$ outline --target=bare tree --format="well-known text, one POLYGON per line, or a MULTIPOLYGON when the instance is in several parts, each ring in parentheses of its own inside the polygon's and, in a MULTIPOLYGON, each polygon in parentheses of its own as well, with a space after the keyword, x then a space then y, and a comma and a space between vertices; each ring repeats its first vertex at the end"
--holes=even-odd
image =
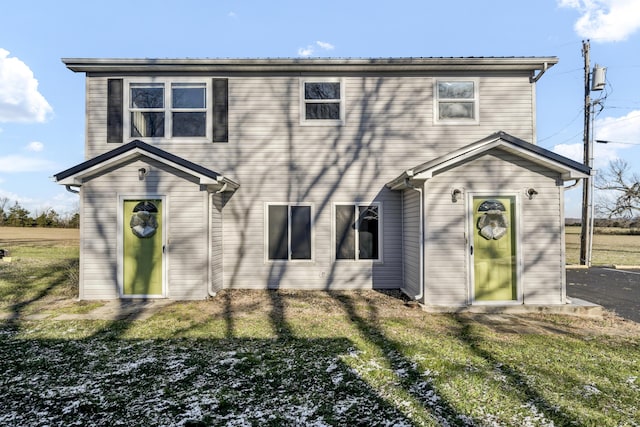
POLYGON ((10 201, 8 197, 4 196, 0 196, 0 226, 4 224, 6 219, 7 213, 5 209, 9 201, 10 201))
POLYGON ((612 196, 610 197, 602 197, 597 205, 598 212, 609 217, 616 217, 631 218, 640 213, 640 175, 631 172, 629 165, 625 160, 618 159, 611 162, 606 170, 597 176, 595 185, 597 189, 604 190, 612 196))

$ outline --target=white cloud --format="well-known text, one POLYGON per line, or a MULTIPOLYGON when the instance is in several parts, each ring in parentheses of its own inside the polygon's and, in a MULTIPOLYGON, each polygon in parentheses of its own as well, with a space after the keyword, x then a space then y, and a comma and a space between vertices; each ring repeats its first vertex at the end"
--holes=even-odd
POLYGON ((328 42, 316 41, 315 44, 309 45, 303 48, 298 48, 298 55, 304 57, 309 57, 315 54, 316 48, 320 48, 321 50, 328 51, 332 50, 336 47, 328 42))
MULTIPOLYGON (((633 111, 622 117, 609 117, 596 120, 594 124, 594 140, 600 140, 609 141, 606 144, 594 142, 593 148, 594 160, 594 169, 602 170, 607 168, 608 164, 613 160, 620 158, 625 155, 620 152, 640 144, 640 111, 633 111)), ((552 151, 579 162, 583 162, 583 143, 576 143, 574 144, 560 144, 555 146, 552 151)))
POLYGON ((610 42, 623 41, 640 28, 640 1, 636 0, 557 0, 559 6, 575 9, 581 14, 574 26, 574 29, 579 36, 601 42, 610 42))
POLYGON ((631 112, 624 116, 615 118, 611 117, 596 120, 594 124, 594 131, 595 139, 617 142, 623 142, 636 144, 640 144, 640 110, 636 110, 631 112))
POLYGON ((27 152, 28 151, 37 152, 43 151, 44 147, 44 144, 40 142, 36 141, 32 141, 34 142, 30 142, 26 147, 27 152))
POLYGON ((4 173, 40 172, 42 171, 55 169, 56 165, 52 162, 45 159, 35 158, 19 155, 10 155, 6 156, 0 157, 0 170, 4 173))
POLYGON ((230 11, 227 16, 231 18, 236 18, 237 16, 237 15, 234 11, 230 11))
POLYGON ((568 158, 579 162, 583 162, 583 145, 579 143, 573 144, 559 144, 552 148, 552 151, 568 158))
POLYGON ((26 203, 33 203, 34 201, 33 199, 25 197, 23 197, 15 193, 4 190, 0 187, 0 197, 5 197, 9 199, 11 206, 7 206, 7 207, 11 207, 16 202, 17 202, 24 207, 25 202, 26 203))
POLYGON ((299 48, 298 51, 298 55, 304 57, 308 57, 313 55, 314 51, 313 45, 312 47, 311 45, 304 48, 299 48))
POLYGON ((38 90, 38 82, 34 77, 33 73, 29 67, 19 59, 14 57, 10 58, 7 50, 0 48, 0 122, 44 122, 52 112, 52 108, 43 96, 38 90))
POLYGON ((331 44, 326 42, 318 41, 316 43, 321 49, 326 50, 333 50, 334 48, 335 47, 331 44))

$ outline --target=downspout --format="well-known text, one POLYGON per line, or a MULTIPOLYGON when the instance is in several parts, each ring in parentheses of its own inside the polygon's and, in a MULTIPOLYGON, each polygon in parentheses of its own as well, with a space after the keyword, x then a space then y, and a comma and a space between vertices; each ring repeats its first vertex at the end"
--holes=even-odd
POLYGON ((575 182, 572 184, 563 187, 565 191, 566 190, 571 189, 575 187, 580 183, 580 179, 575 179, 575 182))
POLYGON ((411 182, 409 178, 405 178, 404 183, 407 188, 415 190, 419 193, 419 219, 420 253, 419 270, 420 268, 419 281, 420 290, 419 294, 414 297, 416 301, 424 299, 424 231, 424 217, 423 194, 423 189, 415 187, 411 182))
POLYGON ((545 61, 541 69, 537 75, 532 74, 530 77, 530 83, 536 83, 549 68, 549 64, 546 62, 545 61))
POLYGON ((207 233, 207 256, 208 260, 207 267, 207 289, 209 297, 215 297, 217 293, 213 290, 212 275, 212 238, 211 233, 213 221, 211 212, 213 204, 213 198, 215 193, 210 192, 208 193, 207 202, 208 206, 207 207, 208 226, 207 233))
POLYGON ((81 192, 78 190, 73 189, 71 185, 65 185, 66 190, 70 192, 75 194, 79 194, 81 192))

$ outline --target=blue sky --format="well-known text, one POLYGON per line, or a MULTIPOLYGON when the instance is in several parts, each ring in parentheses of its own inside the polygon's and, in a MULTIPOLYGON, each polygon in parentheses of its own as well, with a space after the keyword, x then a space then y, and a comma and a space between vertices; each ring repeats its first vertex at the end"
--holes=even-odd
MULTIPOLYGON (((622 144, 595 144, 595 167, 603 170, 612 159, 625 158, 636 172, 640 172, 640 0, 544 0, 528 2, 509 0, 452 0, 441 2, 419 0, 373 1, 326 0, 320 3, 296 1, 184 0, 173 5, 147 0, 96 2, 56 0, 4 2, 0 16, 0 196, 16 201, 34 213, 51 207, 63 215, 77 207, 78 198, 51 181, 50 176, 84 160, 84 75, 68 71, 59 59, 64 57, 223 58, 278 57, 366 57, 513 56, 558 56, 560 62, 546 73, 537 84, 538 145, 581 161, 584 101, 582 40, 591 39, 591 63, 607 67, 607 89, 591 94, 596 98, 603 97, 604 109, 595 117, 595 137, 622 144)), ((566 216, 579 217, 581 194, 579 187, 566 193, 566 216)))

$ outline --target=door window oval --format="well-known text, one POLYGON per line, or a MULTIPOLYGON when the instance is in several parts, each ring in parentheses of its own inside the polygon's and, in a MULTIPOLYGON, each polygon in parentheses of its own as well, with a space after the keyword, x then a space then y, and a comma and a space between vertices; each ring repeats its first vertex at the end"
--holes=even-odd
POLYGON ((156 217, 158 210, 156 206, 149 201, 144 201, 139 203, 134 207, 130 221, 130 226, 134 235, 140 238, 147 238, 152 236, 155 234, 158 227, 158 223, 156 217))
POLYGON ((493 199, 489 199, 480 204, 477 210, 478 214, 481 214, 478 219, 477 226, 481 235, 488 240, 498 240, 505 236, 509 225, 509 221, 506 216, 506 209, 502 202, 493 199))

